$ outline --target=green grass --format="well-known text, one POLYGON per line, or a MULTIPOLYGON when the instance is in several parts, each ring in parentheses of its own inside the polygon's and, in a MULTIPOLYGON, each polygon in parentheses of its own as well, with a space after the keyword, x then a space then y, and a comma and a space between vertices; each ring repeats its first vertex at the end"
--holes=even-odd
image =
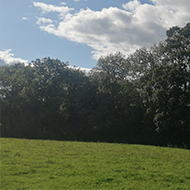
POLYGON ((42 190, 61 189, 115 189, 113 190, 129 189, 190 189, 190 151, 183 149, 136 145, 119 144, 97 143, 51 141, 45 140, 28 140, 20 139, 0 138, 1 152, 1 189, 38 189, 42 190))

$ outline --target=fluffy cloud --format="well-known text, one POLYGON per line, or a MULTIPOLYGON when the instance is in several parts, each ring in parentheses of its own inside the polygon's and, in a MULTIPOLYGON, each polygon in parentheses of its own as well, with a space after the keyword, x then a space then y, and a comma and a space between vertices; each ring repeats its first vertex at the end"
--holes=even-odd
POLYGON ((14 58, 14 54, 10 52, 13 50, 9 49, 8 50, 2 51, 0 51, 0 65, 6 65, 18 63, 18 62, 27 64, 28 62, 29 61, 19 58, 14 58))
POLYGON ((42 18, 38 18, 37 22, 35 23, 39 25, 42 24, 52 23, 54 22, 50 19, 46 19, 48 18, 40 17, 42 18))
POLYGON ((58 12, 61 18, 65 18, 63 17, 70 11, 75 10, 72 8, 70 8, 66 6, 63 5, 66 5, 62 3, 63 6, 56 6, 52 5, 39 2, 33 2, 33 4, 35 7, 39 7, 42 11, 42 13, 46 14, 44 13, 54 12, 58 12))
POLYGON ((138 48, 143 46, 148 47, 157 42, 164 39, 166 30, 173 26, 183 26, 190 21, 190 13, 189 15, 190 4, 189 0, 175 0, 175 4, 173 0, 151 0, 153 4, 143 4, 136 0, 123 4, 123 10, 116 7, 111 7, 103 9, 100 11, 94 11, 90 9, 82 9, 78 12, 72 13, 73 9, 65 6, 58 7, 38 2, 34 3, 34 6, 41 8, 43 13, 53 11, 58 12, 61 19, 56 22, 47 23, 40 26, 41 29, 51 34, 68 39, 68 40, 86 44, 92 48, 93 58, 98 59, 101 55, 105 55, 112 52, 117 52, 119 51, 128 54, 132 53, 138 48))
POLYGON ((139 7, 141 5, 140 1, 136 0, 132 1, 127 2, 129 3, 123 4, 123 8, 130 11, 135 11, 137 7, 139 7))
POLYGON ((135 11, 134 16, 136 18, 140 21, 147 24, 155 22, 154 23, 159 27, 165 27, 163 28, 167 29, 170 27, 178 25, 179 26, 183 26, 188 22, 190 21, 190 14, 188 13, 190 6, 190 1, 188 0, 182 0, 184 1, 179 0, 175 0, 175 2, 172 0, 151 0, 153 4, 154 5, 151 5, 145 4, 137 7, 135 11))

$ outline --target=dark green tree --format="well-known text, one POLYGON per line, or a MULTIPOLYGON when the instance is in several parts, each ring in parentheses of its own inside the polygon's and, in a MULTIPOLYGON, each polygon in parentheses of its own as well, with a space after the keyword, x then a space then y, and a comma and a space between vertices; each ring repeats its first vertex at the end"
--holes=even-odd
POLYGON ((57 59, 46 58, 33 60, 28 66, 20 63, 8 66, 0 66, 0 88, 1 110, 1 135, 9 137, 40 138, 50 139, 95 141, 99 140, 113 142, 144 143, 162 145, 169 143, 181 145, 183 144, 190 145, 190 56, 190 24, 187 24, 184 28, 174 27, 167 31, 167 39, 153 46, 149 49, 141 48, 127 58, 121 53, 111 54, 99 59, 96 67, 87 75, 78 69, 68 67, 68 63, 64 63, 57 59))
POLYGON ((92 115, 91 120, 99 138, 104 139, 108 141, 127 142, 131 142, 132 136, 139 131, 139 127, 141 122, 142 111, 138 93, 128 78, 128 70, 127 70, 125 57, 120 52, 115 54, 111 54, 105 57, 101 57, 98 61, 97 67, 93 69, 91 75, 92 81, 97 87, 96 102, 96 106, 92 115))
MULTIPOLYGON (((187 136, 190 135, 190 116, 190 72, 190 51, 189 47, 190 41, 190 24, 187 24, 184 28, 174 27, 167 31, 168 38, 164 41, 154 46, 149 50, 144 51, 144 56, 141 54, 135 54, 136 60, 140 60, 141 65, 145 68, 145 72, 140 73, 141 75, 137 81, 136 81, 139 86, 139 90, 143 99, 143 102, 146 110, 145 119, 151 126, 151 120, 152 120, 157 132, 163 135, 165 139, 162 141, 175 143, 180 144, 184 143, 188 144, 189 142, 187 136), (144 58, 148 56, 151 55, 151 61, 144 61, 144 58)), ((133 63, 133 58, 132 60, 128 59, 133 63)))
POLYGON ((1 97, 1 117, 2 127, 1 129, 2 135, 6 136, 23 137, 23 136, 28 137, 35 132, 35 125, 31 125, 38 120, 35 116, 37 115, 39 109, 35 92, 33 86, 33 75, 32 68, 27 67, 20 63, 13 65, 0 67, 1 83, 1 87, 0 91, 1 97))

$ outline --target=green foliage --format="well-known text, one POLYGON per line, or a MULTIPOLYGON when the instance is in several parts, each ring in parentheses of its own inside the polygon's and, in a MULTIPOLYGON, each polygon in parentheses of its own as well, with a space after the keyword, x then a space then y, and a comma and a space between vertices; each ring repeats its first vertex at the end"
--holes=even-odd
POLYGON ((138 91, 135 88, 133 84, 129 81, 128 76, 128 71, 126 67, 126 63, 124 55, 120 53, 112 54, 100 58, 96 67, 92 69, 91 77, 91 81, 97 86, 96 101, 96 108, 94 112, 91 117, 91 122, 95 127, 98 138, 99 137, 103 136, 106 141, 111 142, 134 142, 134 141, 139 133, 141 125, 142 116, 141 103, 138 91))
POLYGON ((97 68, 96 66, 93 70, 99 73, 97 74, 104 78, 108 78, 110 83, 120 80, 119 81, 126 79, 127 75, 128 77, 128 72, 125 67, 126 66, 125 61, 125 56, 119 52, 120 53, 111 54, 104 57, 100 57, 97 64, 97 68))
POLYGON ((190 185, 190 165, 189 161, 190 157, 190 152, 187 150, 172 148, 165 148, 149 146, 120 144, 95 143, 50 141, 40 140, 28 140, 1 138, 1 189, 174 189, 188 189, 190 185))
POLYGON ((149 53, 145 52, 145 57, 151 54, 152 62, 142 61, 141 62, 148 67, 150 65, 147 72, 143 72, 143 73, 138 82, 145 107, 148 113, 144 116, 151 118, 155 125, 157 131, 164 134, 165 138, 169 141, 176 141, 176 143, 183 142, 189 144, 188 136, 190 135, 190 105, 190 58, 189 56, 190 52, 189 48, 190 38, 190 25, 188 24, 182 29, 178 28, 180 27, 175 27, 167 31, 168 38, 163 42, 151 48, 149 53))
POLYGON ((68 63, 64 63, 57 59, 44 58, 33 61, 27 66, 19 63, 14 65, 0 67, 0 78, 1 120, 1 136, 8 137, 39 138, 45 139, 68 140, 97 141, 166 145, 169 143, 190 147, 190 55, 190 22, 182 28, 174 27, 167 31, 167 39, 153 46, 149 49, 141 48, 131 55, 126 57, 121 53, 110 54, 99 59, 96 67, 92 69, 90 73, 86 74, 78 69, 73 69, 68 67, 68 63))
POLYGON ((61 61, 48 58, 44 58, 43 60, 39 60, 33 61, 28 67, 20 64, 2 67, 0 68, 1 82, 1 88, 0 90, 2 102, 2 135, 12 137, 39 138, 43 138, 64 139, 66 135, 68 140, 69 138, 75 139, 76 138, 74 133, 83 129, 75 129, 75 124, 83 123, 85 126, 85 116, 88 114, 91 102, 86 96, 90 96, 91 86, 87 77, 81 71, 68 68, 66 63, 62 63, 61 61), (70 126, 69 130, 67 126, 70 126))

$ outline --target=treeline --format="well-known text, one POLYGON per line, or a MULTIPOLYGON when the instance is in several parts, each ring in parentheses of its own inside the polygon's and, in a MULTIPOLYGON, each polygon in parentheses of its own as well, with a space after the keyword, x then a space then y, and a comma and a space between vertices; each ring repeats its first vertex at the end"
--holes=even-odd
POLYGON ((96 67, 87 73, 75 68, 68 67, 68 63, 64 63, 57 59, 45 58, 41 60, 37 59, 26 65, 20 63, 12 65, 0 67, 0 88, 1 110, 1 136, 7 137, 45 139, 68 140, 93 141, 163 145, 190 146, 190 22, 184 28, 174 27, 167 31, 167 39, 151 47, 150 49, 142 48, 138 50, 133 54, 127 57, 120 53, 111 54, 99 59, 96 67))

